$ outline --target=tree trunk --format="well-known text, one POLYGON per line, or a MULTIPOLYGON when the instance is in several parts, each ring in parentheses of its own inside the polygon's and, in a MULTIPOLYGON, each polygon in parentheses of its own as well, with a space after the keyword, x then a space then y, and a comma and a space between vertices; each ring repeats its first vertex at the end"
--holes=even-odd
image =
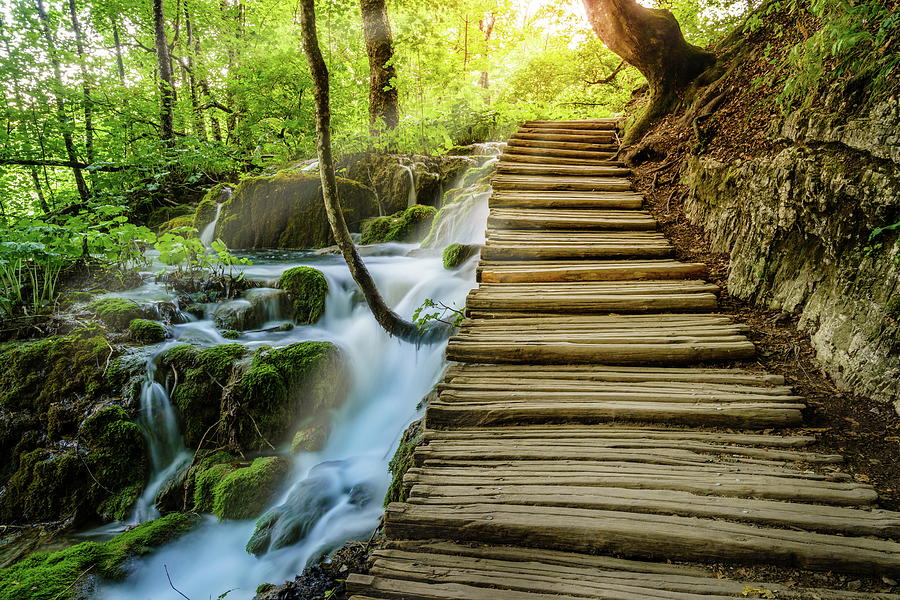
POLYGON ((88 163, 94 163, 94 149, 93 136, 94 132, 93 123, 93 105, 91 97, 91 83, 86 61, 86 56, 83 35, 77 16, 75 0, 69 0, 68 4, 69 8, 71 21, 76 43, 76 50, 79 61, 79 66, 82 77, 82 86, 84 106, 83 108, 85 124, 85 147, 88 163))
POLYGON ((205 142, 207 139, 207 135, 203 113, 200 106, 196 73, 196 64, 194 60, 195 52, 199 54, 199 40, 195 40, 192 24, 188 7, 185 5, 184 9, 185 25, 187 37, 186 54, 186 69, 188 77, 188 82, 195 132, 200 140, 205 142))
POLYGON ((422 341, 422 333, 416 325, 403 319, 388 307, 354 245, 348 229, 338 195, 330 138, 329 74, 319 46, 316 30, 314 0, 300 0, 301 14, 301 34, 304 51, 311 69, 315 102, 317 149, 321 182, 326 212, 331 229, 352 276, 361 289, 376 320, 389 334, 410 341, 422 341))
POLYGON ((49 205, 48 205, 41 185, 37 167, 32 165, 29 170, 38 198, 41 209, 45 214, 49 214, 51 211, 49 205))
POLYGON ((171 145, 174 135, 174 84, 169 51, 165 29, 165 19, 162 0, 153 0, 153 7, 155 38, 155 47, 160 80, 160 137, 165 145, 171 145))
POLYGON ((71 165, 78 192, 82 202, 88 202, 90 198, 90 193, 82 173, 82 168, 76 165, 80 163, 72 136, 72 124, 66 111, 66 103, 62 91, 64 89, 61 65, 57 52, 55 42, 50 27, 50 22, 42 0, 35 0, 35 5, 41 24, 42 33, 47 45, 48 56, 52 66, 56 85, 53 93, 57 110, 57 117, 69 161, 71 165))
POLYGON ((593 29, 607 47, 641 72, 647 80, 650 90, 650 99, 648 105, 626 133, 624 144, 630 144, 640 139, 654 120, 664 114, 674 106, 681 90, 715 62, 715 55, 685 41, 678 22, 669 10, 643 7, 633 0, 583 0, 593 29))
MULTIPOLYGON (((486 60, 488 56, 488 45, 493 33, 496 18, 494 12, 489 15, 485 15, 479 22, 479 28, 483 34, 485 44, 484 49, 483 56, 486 60)), ((486 71, 482 71, 479 77, 479 81, 478 85, 485 90, 489 90, 489 73, 486 71)), ((490 103, 490 95, 486 93, 485 99, 488 104, 490 103)))
POLYGON ((363 28, 366 50, 370 67, 370 87, 369 100, 370 132, 376 136, 383 128, 394 129, 399 123, 398 93, 391 81, 396 75, 395 67, 390 63, 393 57, 392 34, 385 0, 360 0, 363 28))

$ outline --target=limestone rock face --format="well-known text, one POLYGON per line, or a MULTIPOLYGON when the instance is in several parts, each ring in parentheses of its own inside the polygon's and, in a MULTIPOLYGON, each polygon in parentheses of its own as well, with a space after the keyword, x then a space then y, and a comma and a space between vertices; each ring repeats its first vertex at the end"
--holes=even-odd
POLYGON ((728 286, 732 295, 801 315, 800 326, 809 332, 820 362, 838 384, 882 401, 900 402, 900 266, 897 230, 883 229, 900 221, 900 107, 895 99, 873 105, 864 115, 826 117, 803 110, 786 117, 779 134, 783 149, 773 155, 727 165, 705 157, 691 159, 686 168, 685 181, 692 190, 684 205, 688 217, 707 231, 714 251, 731 253, 731 269, 728 286))

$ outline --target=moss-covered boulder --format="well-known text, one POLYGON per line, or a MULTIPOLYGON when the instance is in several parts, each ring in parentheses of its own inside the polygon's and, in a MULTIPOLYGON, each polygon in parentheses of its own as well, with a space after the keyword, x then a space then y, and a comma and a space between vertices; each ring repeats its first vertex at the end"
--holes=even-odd
POLYGON ((128 299, 113 297, 106 297, 95 300, 88 305, 88 310, 94 314, 100 321, 108 327, 116 331, 123 331, 127 329, 132 320, 145 317, 145 311, 137 302, 128 299))
POLYGON ((191 530, 199 521, 197 516, 174 513, 161 518, 146 522, 103 543, 85 542, 54 552, 37 553, 0 571, 0 600, 68 600, 83 597, 83 588, 89 575, 114 580, 122 579, 127 573, 128 558, 150 554, 159 547, 191 530))
MULTIPOLYGON (((160 234, 171 232, 174 230, 185 228, 194 228, 194 216, 190 214, 185 214, 173 218, 159 225, 158 230, 160 234)), ((179 231, 179 235, 187 237, 194 235, 192 232, 179 231)))
POLYGON ((433 206, 414 205, 391 216, 374 218, 367 221, 363 224, 361 243, 366 244, 389 242, 414 242, 419 240, 427 234, 437 211, 433 206))
POLYGON ((468 259, 476 254, 480 251, 480 246, 476 245, 455 243, 446 247, 442 252, 442 260, 444 268, 448 270, 453 270, 459 267, 468 259))
POLYGON ((220 303, 216 307, 213 313, 213 320, 216 326, 222 331, 244 331, 261 328, 265 323, 272 321, 290 317, 292 312, 291 303, 287 294, 282 290, 271 288, 251 288, 243 292, 240 298, 220 303))
POLYGON ((34 341, 0 345, 0 486, 5 490, 0 496, 0 523, 50 522, 71 519, 76 521, 121 518, 138 495, 147 477, 146 446, 141 432, 133 422, 134 410, 129 404, 133 396, 130 388, 135 368, 127 367, 97 330, 84 330, 72 334, 34 341))
POLYGON ((211 447, 219 445, 236 446, 246 451, 261 450, 289 442, 297 424, 337 407, 345 398, 347 392, 343 361, 337 348, 329 342, 301 342, 280 348, 263 347, 253 351, 239 344, 228 344, 205 348, 184 344, 172 347, 161 355, 159 375, 172 385, 178 381, 170 397, 182 417, 185 442, 190 447, 197 447, 202 440, 211 447))
POLYGON ((130 338, 134 341, 143 344, 153 344, 161 342, 165 340, 167 336, 166 328, 157 321, 139 318, 131 321, 128 327, 128 333, 130 338))
POLYGON ((279 278, 278 287, 286 292, 293 310, 293 318, 297 323, 305 325, 316 323, 324 313, 328 291, 328 283, 323 273, 315 268, 304 266, 298 266, 287 270, 279 278))
POLYGON ((199 489, 201 479, 216 469, 215 475, 208 479, 218 479, 211 488, 212 512, 220 519, 246 519, 256 517, 269 504, 273 501, 290 469, 290 462, 281 456, 258 457, 248 466, 228 470, 226 465, 216 465, 202 474, 197 481, 199 489))
MULTIPOLYGON (((235 188, 233 196, 223 204, 214 235, 232 248, 319 248, 334 244, 324 206, 319 175, 286 172, 271 176, 247 178, 235 188)), ((359 182, 337 177, 337 183, 348 226, 353 230, 357 229, 363 219, 380 214, 374 191, 359 182)))
POLYGON ((192 214, 194 210, 192 204, 180 204, 172 206, 169 205, 158 207, 149 213, 146 223, 150 227, 158 227, 164 223, 180 216, 192 214))

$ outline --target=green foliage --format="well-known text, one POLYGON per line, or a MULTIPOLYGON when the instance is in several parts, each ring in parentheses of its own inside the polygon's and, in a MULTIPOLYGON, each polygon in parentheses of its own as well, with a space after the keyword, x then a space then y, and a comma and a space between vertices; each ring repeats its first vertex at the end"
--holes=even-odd
POLYGON ((292 303, 294 311, 294 318, 297 323, 304 325, 313 324, 324 314, 328 290, 328 284, 327 280, 322 272, 311 267, 299 266, 286 270, 279 279, 278 287, 286 292, 292 303))
MULTIPOLYGON (((772 61, 777 67, 769 78, 780 79, 781 91, 776 99, 784 110, 807 106, 816 98, 820 89, 842 82, 868 92, 868 97, 873 98, 885 91, 900 71, 900 53, 898 47, 900 28, 900 15, 892 4, 877 0, 854 2, 847 0, 814 0, 808 4, 790 0, 776 0, 750 15, 744 27, 744 32, 751 33, 768 26, 779 15, 787 15, 798 20, 806 12, 817 20, 818 26, 806 39, 792 46, 783 59, 772 57, 772 61)), ((781 36, 780 25, 771 25, 776 35, 781 36)))
MULTIPOLYGON (((884 247, 884 242, 878 240, 883 234, 893 232, 900 229, 900 222, 898 222, 887 226, 874 228, 870 233, 867 240, 867 245, 865 245, 863 249, 866 256, 869 256, 884 247)), ((900 264, 900 252, 894 256, 893 261, 898 264, 900 264)))
POLYGON ((424 330, 430 323, 435 322, 443 323, 452 327, 459 327, 465 317, 464 311, 448 306, 444 303, 435 301, 431 299, 427 299, 413 312, 412 321, 418 326, 420 330, 424 330), (434 309, 433 312, 424 312, 429 309, 434 309))
POLYGON ((131 321, 128 327, 128 332, 131 339, 137 342, 145 344, 154 344, 164 341, 167 335, 165 327, 160 322, 139 318, 131 321))
POLYGON ((129 557, 149 554, 159 547, 191 530, 198 522, 197 516, 174 513, 156 520, 146 522, 103 543, 85 542, 54 552, 37 553, 7 568, 0 570, 0 600, 62 600, 80 597, 80 584, 88 574, 110 579, 122 579, 126 574, 124 566, 129 557))

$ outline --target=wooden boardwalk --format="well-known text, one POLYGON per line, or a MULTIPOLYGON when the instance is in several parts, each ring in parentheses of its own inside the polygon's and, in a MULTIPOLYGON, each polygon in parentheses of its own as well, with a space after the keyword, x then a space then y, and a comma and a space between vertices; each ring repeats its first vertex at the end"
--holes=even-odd
POLYGON ((387 506, 384 545, 376 551, 369 575, 350 575, 346 585, 355 599, 489 600, 778 598, 783 599, 900 599, 896 594, 805 587, 794 581, 741 581, 719 577, 720 565, 730 563, 848 574, 847 581, 862 577, 900 580, 900 514, 876 509, 876 491, 841 471, 842 457, 810 450, 814 437, 780 434, 779 429, 800 425, 805 404, 777 375, 732 368, 727 364, 755 356, 746 327, 716 313, 718 288, 704 281, 704 265, 681 263, 630 185, 627 169, 611 161, 616 149, 615 122, 607 120, 527 123, 510 139, 495 176, 487 238, 478 271, 480 284, 467 299, 468 316, 446 350, 452 364, 427 412, 425 437, 404 480, 407 501, 387 506))

